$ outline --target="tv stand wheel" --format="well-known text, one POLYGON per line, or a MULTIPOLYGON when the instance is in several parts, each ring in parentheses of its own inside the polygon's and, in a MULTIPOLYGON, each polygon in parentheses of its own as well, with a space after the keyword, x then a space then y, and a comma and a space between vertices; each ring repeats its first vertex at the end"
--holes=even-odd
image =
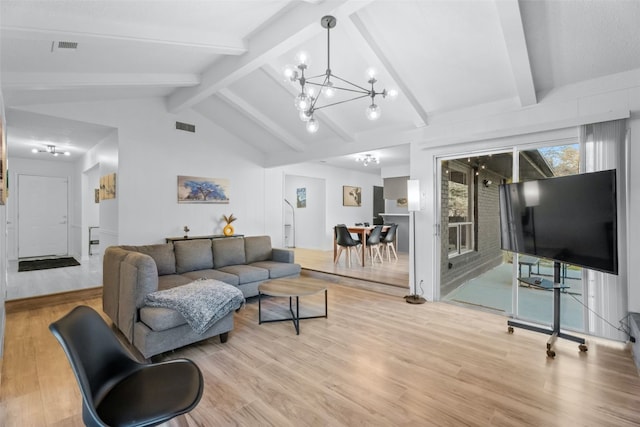
POLYGON ((587 352, 588 350, 588 348, 586 344, 580 344, 579 346, 579 350, 582 352, 587 352))
POLYGON ((547 350, 546 352, 548 357, 553 358, 555 358, 556 354, 555 351, 551 350, 547 350))
POLYGON ((513 334, 514 332, 514 328, 511 326, 508 327, 508 332, 509 334, 513 334))

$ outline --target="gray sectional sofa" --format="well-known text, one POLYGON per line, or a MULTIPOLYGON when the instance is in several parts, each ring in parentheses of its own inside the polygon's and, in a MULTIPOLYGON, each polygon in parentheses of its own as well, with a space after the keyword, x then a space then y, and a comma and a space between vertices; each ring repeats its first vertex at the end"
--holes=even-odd
POLYGON ((294 256, 291 250, 272 248, 269 236, 185 240, 171 243, 140 246, 111 246, 105 250, 103 258, 103 310, 134 347, 146 358, 198 341, 218 335, 224 343, 233 327, 233 311, 212 325, 203 335, 192 330, 182 315, 173 309, 145 306, 145 296, 150 293, 187 284, 199 279, 215 279, 238 288, 246 298, 258 294, 258 285, 269 279, 300 276, 301 266, 294 263, 294 256))

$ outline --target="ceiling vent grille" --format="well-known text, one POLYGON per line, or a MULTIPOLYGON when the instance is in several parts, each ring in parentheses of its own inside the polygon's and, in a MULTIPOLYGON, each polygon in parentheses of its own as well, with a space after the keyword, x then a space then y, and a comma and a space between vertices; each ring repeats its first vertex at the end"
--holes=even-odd
POLYGON ((54 52, 59 50, 70 51, 74 51, 78 49, 78 42, 66 41, 54 41, 52 42, 51 51, 54 52))
POLYGON ((195 133, 195 125, 190 124, 176 121, 176 129, 189 132, 195 133))

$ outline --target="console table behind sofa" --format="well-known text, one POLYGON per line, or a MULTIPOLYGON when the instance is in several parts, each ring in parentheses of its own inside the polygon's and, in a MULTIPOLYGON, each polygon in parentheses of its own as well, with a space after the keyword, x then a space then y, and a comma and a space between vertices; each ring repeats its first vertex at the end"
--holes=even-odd
POLYGON ((195 236, 172 237, 166 237, 165 239, 166 243, 171 243, 177 241, 189 240, 208 239, 232 238, 237 237, 244 237, 244 234, 234 234, 230 236, 227 236, 223 234, 219 234, 215 235, 195 236))

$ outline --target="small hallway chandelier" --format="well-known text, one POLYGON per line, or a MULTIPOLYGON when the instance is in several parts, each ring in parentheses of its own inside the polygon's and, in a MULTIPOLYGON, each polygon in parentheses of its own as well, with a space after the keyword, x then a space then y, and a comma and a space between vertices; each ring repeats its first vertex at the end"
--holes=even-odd
POLYGON ((285 78, 294 83, 300 84, 300 92, 296 97, 294 102, 301 120, 306 123, 306 128, 309 133, 317 132, 319 125, 314 116, 315 111, 332 106, 367 97, 371 97, 371 102, 366 111, 366 115, 369 120, 377 120, 381 114, 380 108, 375 102, 375 97, 381 95, 384 99, 388 96, 393 99, 398 95, 396 90, 384 90, 377 92, 373 86, 377 82, 373 68, 368 70, 368 79, 367 83, 370 87, 365 88, 340 77, 333 73, 330 66, 330 30, 336 26, 337 21, 335 17, 328 15, 321 18, 321 26, 327 29, 327 65, 325 73, 310 77, 305 76, 307 57, 303 54, 299 54, 297 59, 301 62, 296 66, 287 65, 284 72, 285 78), (318 101, 321 95, 329 101, 339 92, 355 94, 352 98, 345 99, 318 106, 318 101), (317 96, 312 86, 319 87, 317 96))
POLYGON ((362 163, 365 167, 369 165, 370 163, 374 163, 379 164, 380 162, 379 158, 376 156, 370 154, 367 154, 363 155, 357 156, 355 160, 362 163))
POLYGON ((55 145, 47 145, 45 150, 38 150, 37 148, 33 148, 31 151, 34 153, 45 153, 43 152, 49 153, 56 157, 60 155, 70 156, 71 153, 68 151, 58 151, 55 145))

